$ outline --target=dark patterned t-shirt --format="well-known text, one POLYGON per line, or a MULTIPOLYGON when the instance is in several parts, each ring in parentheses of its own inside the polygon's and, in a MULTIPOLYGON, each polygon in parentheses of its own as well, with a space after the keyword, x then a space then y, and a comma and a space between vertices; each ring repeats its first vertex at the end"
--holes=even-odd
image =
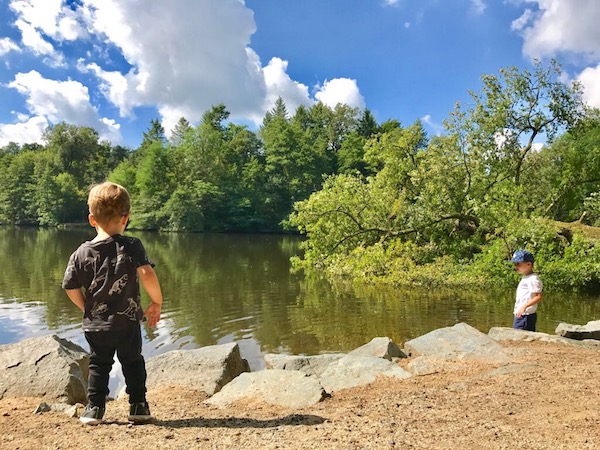
POLYGON ((70 257, 62 285, 63 289, 74 289, 83 288, 85 300, 85 308, 83 322, 83 331, 104 331, 122 329, 138 324, 144 315, 140 303, 140 292, 137 274, 137 268, 144 265, 153 264, 149 261, 143 245, 139 239, 118 234, 101 241, 88 241, 83 243, 70 257))

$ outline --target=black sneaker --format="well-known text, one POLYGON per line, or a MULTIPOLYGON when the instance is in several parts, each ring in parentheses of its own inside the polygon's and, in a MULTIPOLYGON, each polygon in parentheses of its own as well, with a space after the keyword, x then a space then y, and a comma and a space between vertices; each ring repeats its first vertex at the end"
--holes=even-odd
POLYGON ((80 421, 85 424, 90 425, 96 425, 102 423, 105 411, 105 407, 93 406, 88 404, 83 412, 80 417, 80 421))
POLYGON ((149 407, 147 401, 142 403, 134 403, 130 405, 130 410, 128 418, 129 421, 136 424, 146 423, 150 421, 152 418, 149 407))

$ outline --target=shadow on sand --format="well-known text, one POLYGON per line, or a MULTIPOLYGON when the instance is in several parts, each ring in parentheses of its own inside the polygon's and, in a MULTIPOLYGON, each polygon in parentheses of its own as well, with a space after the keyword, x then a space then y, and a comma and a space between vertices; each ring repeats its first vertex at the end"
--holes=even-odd
POLYGON ((282 426, 315 425, 321 424, 328 419, 319 416, 313 415, 292 414, 284 417, 265 420, 261 420, 249 418, 238 418, 234 417, 228 418, 185 418, 174 420, 162 420, 154 419, 150 424, 173 428, 186 428, 190 427, 215 428, 272 428, 282 426))

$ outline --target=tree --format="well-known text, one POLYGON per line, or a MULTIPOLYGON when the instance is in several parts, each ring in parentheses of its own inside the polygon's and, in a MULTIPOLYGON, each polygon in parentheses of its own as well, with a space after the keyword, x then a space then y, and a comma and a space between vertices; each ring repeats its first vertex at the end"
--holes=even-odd
POLYGON ((36 154, 31 151, 22 151, 15 155, 10 155, 10 158, 4 157, 0 160, 2 170, 0 170, 0 223, 25 225, 37 223, 37 217, 32 206, 32 193, 36 182, 34 176, 36 154))
POLYGON ((185 141, 187 135, 192 129, 190 123, 183 117, 181 117, 175 126, 172 131, 171 136, 169 142, 174 146, 178 146, 182 145, 185 141))
POLYGON ((307 266, 338 267, 342 264, 359 266, 365 262, 385 261, 392 255, 401 255, 405 264, 427 264, 447 256, 461 260, 470 259, 508 226, 511 220, 528 217, 531 212, 522 180, 534 175, 539 159, 532 153, 536 137, 544 135, 551 141, 560 131, 570 129, 580 121, 584 112, 578 85, 568 86, 560 81, 560 69, 555 63, 548 69, 536 63, 534 71, 519 71, 513 68, 501 70, 500 76, 484 76, 482 92, 472 93, 473 105, 463 111, 459 104, 447 122, 449 134, 429 141, 419 121, 405 129, 400 128, 397 121, 389 121, 382 124, 378 133, 366 142, 364 160, 374 175, 365 179, 360 176, 339 175, 329 178, 322 191, 312 194, 308 200, 296 203, 290 222, 308 235, 304 259, 307 266))
POLYGON ((92 128, 72 125, 63 122, 56 125, 49 127, 44 134, 43 138, 46 143, 46 148, 55 158, 57 167, 59 172, 65 172, 71 174, 75 179, 79 185, 91 184, 95 182, 100 181, 102 177, 96 177, 94 174, 87 171, 88 166, 98 155, 101 150, 98 133, 92 128))
POLYGON ((165 145, 167 141, 164 128, 161 123, 158 119, 151 119, 150 123, 150 127, 143 134, 143 140, 140 146, 140 149, 145 149, 157 141, 161 146, 165 145))
POLYGON ((371 137, 379 131, 379 128, 375 119, 373 115, 369 109, 364 109, 359 119, 357 129, 358 134, 364 138, 367 139, 371 137))
POLYGON ((584 200, 600 190, 600 115, 592 113, 575 127, 555 140, 552 144, 529 156, 531 169, 528 175, 537 181, 533 185, 528 185, 528 200, 527 209, 560 221, 574 221, 581 218, 586 219, 585 212, 589 212, 584 200))

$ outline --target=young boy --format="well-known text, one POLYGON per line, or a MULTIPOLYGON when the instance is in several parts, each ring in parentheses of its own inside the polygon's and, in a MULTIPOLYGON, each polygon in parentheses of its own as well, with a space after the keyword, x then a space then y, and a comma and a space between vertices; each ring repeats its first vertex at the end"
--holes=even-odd
POLYGON ((519 249, 513 255, 511 260, 514 264, 515 270, 523 276, 518 285, 516 293, 516 300, 514 308, 514 317, 513 328, 531 331, 535 331, 537 316, 537 308, 542 299, 542 283, 538 277, 533 271, 534 257, 532 253, 523 249, 519 249))
POLYGON ((70 257, 62 285, 71 301, 83 311, 83 330, 90 347, 88 390, 88 404, 80 419, 85 424, 95 425, 102 422, 108 390, 109 373, 113 364, 115 351, 121 364, 129 396, 130 407, 129 420, 134 423, 144 423, 150 421, 151 417, 146 397, 146 377, 145 362, 141 353, 142 345, 140 322, 145 315, 151 328, 160 320, 162 296, 158 279, 139 239, 122 235, 128 222, 130 210, 130 198, 126 189, 115 183, 106 182, 92 187, 88 199, 90 225, 96 229, 97 235, 93 240, 84 242, 70 257), (138 279, 140 279, 152 302, 143 314, 141 307, 138 279))

